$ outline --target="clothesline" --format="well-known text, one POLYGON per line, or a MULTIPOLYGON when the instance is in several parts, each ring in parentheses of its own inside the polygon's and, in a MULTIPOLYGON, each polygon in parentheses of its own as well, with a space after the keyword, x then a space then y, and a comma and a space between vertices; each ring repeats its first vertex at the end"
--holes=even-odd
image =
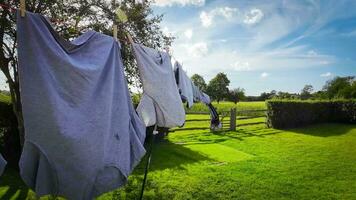
MULTIPOLYGON (((35 190, 39 195, 50 194, 60 195, 74 199, 90 199, 125 184, 129 175, 145 154, 144 143, 146 135, 146 127, 155 126, 153 137, 156 133, 157 126, 171 128, 184 125, 185 119, 185 112, 182 102, 183 96, 190 100, 189 107, 193 104, 194 100, 203 102, 212 107, 210 98, 198 89, 186 74, 180 67, 180 75, 176 78, 168 53, 147 47, 133 42, 131 37, 127 33, 127 38, 132 47, 134 56, 137 61, 142 83, 151 86, 146 88, 137 109, 134 109, 124 76, 123 62, 119 50, 119 45, 110 38, 98 33, 94 40, 81 41, 89 44, 84 48, 79 48, 78 44, 71 45, 57 34, 50 34, 55 31, 51 25, 43 20, 43 16, 28 12, 25 18, 17 16, 17 28, 19 39, 19 57, 20 83, 23 87, 21 91, 22 97, 24 118, 28 119, 26 135, 32 140, 25 140, 20 167, 22 178, 29 187, 35 185, 33 180, 37 181, 35 190), (66 51, 85 51, 80 57, 74 56, 59 56, 58 44, 66 51), (190 88, 190 92, 185 94, 182 87, 179 83, 185 82, 184 88, 190 88), (57 148, 57 143, 62 144, 60 148, 70 154, 63 154, 57 148), (42 48, 37 45, 46 40, 46 48, 42 48), (59 85, 58 90, 46 85, 59 85), (47 157, 54 162, 50 163, 42 159, 47 157), (93 110, 92 105, 101 105, 93 110), (64 67, 53 67, 63 63, 64 67), (52 169, 66 169, 53 172, 52 169), (77 171, 78 164, 83 167, 77 171), (51 174, 57 174, 52 180, 51 174), (42 78, 33 79, 34 75, 42 78), (62 162, 64 157, 69 162, 62 162), (34 180, 27 178, 37 176, 34 180), (159 63, 156 55, 160 55, 159 63), (79 140, 85 136, 85 141, 79 140), (50 122, 43 125, 43 121, 50 122), (39 141, 36 144, 30 141, 39 141), (41 69, 48 66, 45 71, 41 69), (160 81, 155 81, 158 76, 160 81), (104 93, 106 98, 101 98, 104 93), (48 134, 36 134, 44 132, 48 134), (121 112, 112 112, 117 110, 121 112)), ((148 153, 148 159, 145 169, 145 175, 141 191, 141 200, 143 193, 151 156, 151 147, 148 153)), ((86 31, 82 38, 90 38, 92 33, 86 31)), ((6 6, 11 12, 15 12, 19 9, 6 6)))
MULTIPOLYGON (((14 13, 18 10, 20 9, 16 8, 15 8, 9 5, 0 3, 0 7, 2 7, 4 9, 8 10, 12 13, 14 13)), ((62 23, 65 21, 63 20, 53 18, 49 18, 50 21, 54 23, 62 23)), ((115 38, 121 42, 131 43, 130 42, 129 40, 125 40, 117 38, 115 38)), ((114 35, 113 36, 114 38, 114 35)))

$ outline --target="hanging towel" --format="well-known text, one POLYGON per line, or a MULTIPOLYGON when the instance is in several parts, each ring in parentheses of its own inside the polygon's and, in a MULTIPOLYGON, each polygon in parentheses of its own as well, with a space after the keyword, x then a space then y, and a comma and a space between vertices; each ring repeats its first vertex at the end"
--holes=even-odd
POLYGON ((145 127, 136 114, 129 93, 120 53, 120 44, 116 42, 114 38, 92 31, 85 33, 71 42, 62 39, 53 29, 47 19, 40 15, 27 12, 25 18, 17 14, 17 29, 20 83, 25 130, 25 142, 19 165, 22 178, 26 184, 40 196, 51 194, 61 196, 75 200, 87 200, 123 185, 127 180, 128 176, 146 152, 143 146, 145 135, 145 127))
POLYGON ((202 92, 201 98, 201 102, 205 103, 206 104, 210 104, 211 103, 211 99, 210 98, 207 94, 203 93, 202 92))
POLYGON ((221 128, 222 127, 219 117, 219 115, 216 110, 214 106, 210 103, 209 104, 205 104, 208 106, 210 113, 211 120, 210 129, 215 130, 217 130, 221 128))
POLYGON ((192 83, 194 102, 202 102, 208 106, 210 113, 211 123, 210 128, 213 130, 219 129, 221 128, 221 124, 219 119, 219 115, 216 110, 214 106, 211 103, 210 97, 206 94, 199 90, 199 89, 192 81, 192 83))
POLYGON ((203 102, 205 104, 210 104, 211 102, 210 97, 199 89, 193 82, 191 82, 192 84, 193 92, 193 96, 194 102, 203 102))
POLYGON ((202 93, 196 85, 191 81, 193 92, 193 98, 194 102, 199 102, 201 101, 202 93))
POLYGON ((4 170, 7 163, 4 158, 3 158, 1 154, 0 155, 0 176, 1 176, 4 170))
POLYGON ((187 75, 185 71, 183 70, 181 65, 177 62, 175 62, 174 66, 174 70, 178 77, 177 84, 178 82, 178 87, 180 92, 181 98, 186 101, 187 101, 188 105, 188 108, 190 108, 193 106, 194 100, 192 83, 190 79, 187 75))
POLYGON ((172 128, 183 125, 185 121, 185 113, 182 102, 181 102, 172 67, 169 55, 167 53, 158 51, 154 49, 138 44, 133 44, 134 52, 138 66, 141 80, 143 85, 143 94, 137 109, 138 114, 146 126, 151 126, 156 124, 160 127, 172 128))

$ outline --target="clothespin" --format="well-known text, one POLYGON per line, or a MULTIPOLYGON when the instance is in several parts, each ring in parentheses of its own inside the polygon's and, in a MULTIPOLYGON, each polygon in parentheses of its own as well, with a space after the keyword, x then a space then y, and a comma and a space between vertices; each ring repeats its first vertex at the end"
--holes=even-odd
POLYGON ((26 7, 26 5, 25 0, 20 0, 20 11, 21 17, 25 17, 26 7))
POLYGON ((114 24, 113 27, 113 36, 115 40, 119 39, 117 38, 118 34, 118 26, 114 24))
POLYGON ((154 129, 152 133, 154 134, 152 135, 156 135, 160 132, 157 131, 157 124, 155 124, 154 129))
MULTIPOLYGON (((128 18, 126 14, 122 9, 118 8, 117 8, 115 12, 116 14, 116 20, 117 22, 126 23, 128 20, 128 18)), ((132 44, 133 42, 132 38, 131 38, 129 34, 128 36, 128 32, 126 35, 130 43, 132 44)), ((117 32, 117 28, 116 26, 116 30, 117 32)))
POLYGON ((116 17, 118 21, 124 23, 128 21, 128 18, 126 14, 122 9, 118 8, 116 10, 116 17))
POLYGON ((130 43, 133 44, 134 43, 132 38, 128 32, 127 31, 126 36, 127 38, 130 43))

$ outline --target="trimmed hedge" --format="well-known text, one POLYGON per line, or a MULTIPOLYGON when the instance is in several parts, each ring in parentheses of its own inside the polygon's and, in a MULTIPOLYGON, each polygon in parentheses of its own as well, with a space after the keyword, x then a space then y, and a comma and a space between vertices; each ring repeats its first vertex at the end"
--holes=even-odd
POLYGON ((335 122, 340 123, 351 123, 356 124, 356 100, 343 100, 321 101, 312 101, 290 100, 271 100, 267 102, 267 126, 273 128, 290 128, 303 126, 312 124, 321 123, 335 122))

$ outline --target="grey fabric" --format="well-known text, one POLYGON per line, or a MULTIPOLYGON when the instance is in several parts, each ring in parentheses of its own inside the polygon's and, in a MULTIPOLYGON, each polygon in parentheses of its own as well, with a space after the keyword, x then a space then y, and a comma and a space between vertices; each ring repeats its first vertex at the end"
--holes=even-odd
POLYGON ((0 176, 1 176, 4 170, 7 163, 5 159, 3 158, 1 154, 0 155, 0 176))
POLYGON ((133 46, 134 52, 138 66, 143 86, 143 95, 137 108, 137 111, 139 115, 144 122, 146 126, 151 126, 156 124, 160 127, 165 127, 169 128, 183 125, 185 121, 185 113, 182 102, 181 102, 177 86, 175 80, 171 62, 168 54, 160 51, 137 44, 132 44, 133 46))
POLYGON ((192 81, 191 81, 193 92, 193 98, 194 102, 200 102, 201 100, 202 93, 197 86, 196 87, 192 81))
POLYGON ((174 67, 174 71, 178 71, 178 86, 182 99, 186 100, 188 104, 189 109, 190 108, 192 107, 194 103, 194 99, 193 92, 192 82, 184 70, 183 70, 181 65, 177 62, 175 62, 174 67))
POLYGON ((211 103, 211 99, 210 98, 207 94, 203 93, 202 92, 201 101, 202 102, 206 104, 210 104, 211 103))
POLYGON ((196 87, 192 81, 193 94, 194 102, 202 102, 206 104, 210 104, 211 102, 210 97, 199 89, 197 86, 196 87))
POLYGON ((25 131, 25 142, 19 165, 22 178, 26 184, 40 196, 50 194, 61 196, 74 200, 91 199, 103 193, 123 185, 129 175, 145 153, 143 145, 145 137, 145 127, 135 112, 133 107, 124 75, 123 64, 120 56, 120 45, 111 37, 92 31, 85 33, 71 42, 60 39, 45 18, 40 15, 27 12, 25 17, 18 16, 17 21, 19 72, 25 131))

